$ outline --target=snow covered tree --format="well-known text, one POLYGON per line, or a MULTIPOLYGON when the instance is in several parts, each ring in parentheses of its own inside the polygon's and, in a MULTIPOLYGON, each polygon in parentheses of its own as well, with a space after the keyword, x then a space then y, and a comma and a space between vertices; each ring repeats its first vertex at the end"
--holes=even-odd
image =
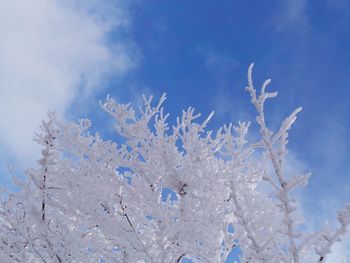
POLYGON ((251 64, 248 71, 248 83, 247 90, 257 111, 257 122, 260 127, 260 140, 248 143, 247 138, 249 122, 239 122, 237 126, 225 125, 214 133, 206 128, 214 113, 201 122, 196 121, 200 116, 191 108, 183 112, 174 126, 169 127, 162 105, 165 99, 164 94, 154 106, 151 98, 144 97, 144 105, 138 113, 128 104, 120 104, 108 97, 102 108, 114 118, 117 133, 123 138, 120 143, 103 140, 98 134, 92 135, 88 132, 90 121, 85 119, 75 123, 63 123, 52 113, 48 114, 49 120, 42 123, 42 134, 37 135, 37 142, 43 146, 42 157, 38 162, 38 167, 27 171, 27 181, 17 180, 20 192, 3 192, 0 209, 0 254, 2 262, 171 262, 176 263, 188 258, 196 262, 225 262, 229 251, 239 248, 242 252, 240 262, 294 262, 325 262, 332 245, 346 232, 350 222, 350 204, 338 213, 339 228, 334 230, 327 228, 315 233, 307 233, 300 230, 302 216, 292 192, 296 188, 307 184, 310 175, 295 175, 287 173, 285 167, 288 132, 301 108, 297 109, 284 120, 277 131, 270 130, 265 121, 264 106, 267 99, 277 96, 277 92, 266 92, 270 79, 264 82, 258 94, 253 85, 251 64))

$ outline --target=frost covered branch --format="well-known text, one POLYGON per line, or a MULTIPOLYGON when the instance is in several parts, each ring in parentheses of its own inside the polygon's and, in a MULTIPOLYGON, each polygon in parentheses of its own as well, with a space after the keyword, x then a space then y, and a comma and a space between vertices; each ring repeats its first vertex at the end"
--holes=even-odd
POLYGON ((248 142, 249 122, 224 125, 215 132, 208 130, 207 126, 215 112, 204 118, 191 107, 184 111, 172 127, 168 122, 169 116, 164 109, 165 93, 155 104, 152 97, 143 97, 144 105, 136 112, 131 104, 122 104, 108 96, 106 102, 101 102, 101 108, 114 118, 116 131, 122 139, 118 143, 103 139, 98 133, 89 134, 90 120, 83 119, 76 123, 61 122, 53 113, 49 113, 47 122, 42 122, 42 133, 37 135, 36 141, 43 146, 42 155, 37 167, 27 170, 27 180, 15 180, 21 191, 10 193, 4 191, 0 207, 0 257, 6 262, 131 262, 177 263, 188 257, 195 262, 224 262, 233 248, 242 250, 241 262, 249 263, 269 262, 273 263, 324 262, 333 244, 347 232, 350 221, 350 205, 338 213, 339 228, 335 230, 324 229, 316 233, 300 232, 301 213, 292 190, 307 184, 310 174, 298 176, 287 174, 285 167, 287 151, 288 133, 302 108, 298 108, 285 119, 275 133, 267 126, 264 108, 266 100, 277 96, 277 92, 266 92, 270 79, 264 82, 259 92, 253 87, 252 64, 248 71, 248 83, 247 90, 251 96, 251 101, 257 111, 257 122, 260 128, 260 141, 248 142), (270 187, 261 187, 266 181, 270 187))

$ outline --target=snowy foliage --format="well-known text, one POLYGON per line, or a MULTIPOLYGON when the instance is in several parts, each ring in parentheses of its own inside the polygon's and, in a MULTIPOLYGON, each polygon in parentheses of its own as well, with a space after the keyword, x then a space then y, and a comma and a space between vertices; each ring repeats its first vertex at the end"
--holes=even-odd
POLYGON ((296 188, 307 184, 309 175, 286 174, 285 161, 288 132, 301 108, 296 110, 282 122, 280 129, 274 132, 268 128, 265 121, 264 106, 267 99, 277 96, 276 92, 266 92, 270 80, 265 81, 259 93, 253 86, 251 65, 249 69, 247 90, 257 111, 257 122, 260 127, 260 140, 252 143, 247 142, 249 123, 240 121, 237 126, 225 125, 216 132, 208 131, 206 127, 213 114, 201 122, 196 121, 200 116, 191 108, 183 112, 173 127, 169 127, 162 105, 165 99, 164 94, 154 106, 151 98, 144 97, 144 106, 137 112, 128 104, 120 104, 110 97, 101 107, 114 118, 116 130, 123 139, 121 144, 104 140, 97 134, 89 135, 90 120, 81 120, 77 123, 62 123, 50 112, 48 121, 42 123, 42 133, 35 138, 43 147, 42 157, 38 162, 38 167, 27 171, 28 180, 23 181, 17 180, 21 190, 17 192, 4 192, 0 209, 0 255, 3 262, 113 262, 181 262, 185 257, 197 262, 224 262, 232 249, 242 250, 241 262, 294 262, 324 262, 332 246, 346 232, 350 222, 350 204, 338 213, 339 228, 334 230, 327 228, 315 233, 306 233, 300 230, 302 216, 292 192, 296 188), (261 187, 262 183, 270 187, 261 187))

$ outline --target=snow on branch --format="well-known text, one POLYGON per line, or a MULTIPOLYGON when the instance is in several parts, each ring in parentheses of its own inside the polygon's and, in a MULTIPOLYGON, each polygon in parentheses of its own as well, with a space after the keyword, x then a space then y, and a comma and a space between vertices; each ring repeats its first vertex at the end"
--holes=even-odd
POLYGON ((43 146, 42 155, 36 167, 28 169, 26 182, 19 182, 20 191, 3 194, 0 205, 0 257, 5 262, 142 262, 146 263, 182 262, 186 258, 199 262, 224 262, 231 251, 238 248, 242 251, 241 262, 249 263, 276 263, 325 262, 332 247, 348 230, 350 222, 350 204, 338 213, 339 228, 332 230, 327 228, 315 233, 301 232, 302 214, 296 200, 294 189, 307 185, 310 174, 300 175, 288 174, 286 170, 288 134, 302 108, 295 109, 281 124, 277 131, 272 131, 266 123, 264 108, 266 101, 277 96, 277 92, 267 92, 270 79, 264 82, 258 92, 254 87, 252 74, 253 64, 248 68, 248 91, 257 113, 256 120, 260 128, 260 138, 252 143, 248 140, 250 121, 224 125, 215 131, 207 129, 208 124, 214 115, 214 111, 204 118, 191 107, 183 111, 172 127, 168 122, 169 116, 164 110, 165 92, 156 103, 151 97, 143 96, 143 104, 137 112, 130 104, 123 104, 108 96, 105 102, 100 102, 102 109, 114 118, 116 131, 122 138, 119 143, 104 139, 98 134, 89 134, 91 123, 88 119, 82 119, 75 123, 66 123, 58 120, 54 113, 49 113, 48 120, 42 123, 42 133, 36 136, 36 141, 43 146))

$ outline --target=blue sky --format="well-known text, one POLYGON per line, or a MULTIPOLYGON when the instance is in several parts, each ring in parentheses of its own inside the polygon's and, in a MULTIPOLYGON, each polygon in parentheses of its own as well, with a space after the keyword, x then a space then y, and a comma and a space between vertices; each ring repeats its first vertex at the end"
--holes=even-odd
MULTIPOLYGON (((109 93, 120 101, 138 103, 141 93, 159 96, 165 91, 168 97, 165 106, 173 122, 184 107, 193 106, 204 115, 215 109, 216 115, 210 126, 214 130, 224 123, 241 120, 254 121, 254 109, 249 102, 249 95, 244 91, 247 69, 251 61, 255 63, 254 73, 256 85, 271 76, 272 82, 270 89, 279 90, 279 96, 266 107, 270 125, 275 128, 286 115, 299 106, 304 107, 290 135, 290 169, 297 171, 309 171, 313 173, 308 189, 299 194, 306 216, 315 227, 327 219, 333 221, 336 212, 350 197, 350 122, 348 118, 350 110, 350 3, 344 0, 244 1, 223 0, 219 1, 168 0, 164 1, 140 0, 125 1, 37 0, 30 4, 19 0, 8 1, 0 0, 0 114, 2 121, 0 132, 1 183, 9 184, 9 176, 6 170, 7 162, 17 166, 19 173, 32 164, 40 152, 31 139, 46 111, 55 109, 63 119, 74 120, 81 117, 91 118, 94 124, 93 130, 100 130, 105 137, 113 137, 111 123, 107 115, 100 110, 98 100, 103 99, 109 93)), ((345 245, 336 247, 336 255, 345 255, 345 245)))

